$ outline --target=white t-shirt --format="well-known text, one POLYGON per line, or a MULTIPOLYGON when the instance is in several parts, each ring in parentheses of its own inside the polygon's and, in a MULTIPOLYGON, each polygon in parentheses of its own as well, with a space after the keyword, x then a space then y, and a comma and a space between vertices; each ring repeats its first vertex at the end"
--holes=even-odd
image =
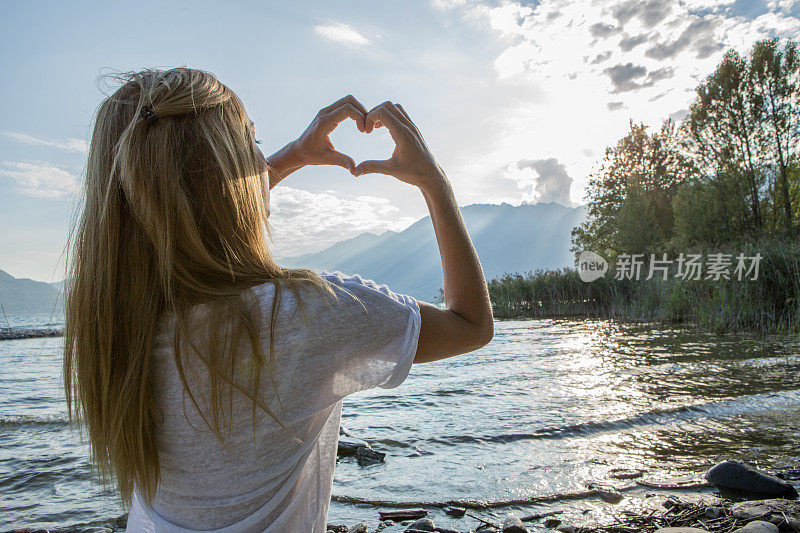
MULTIPOLYGON (((331 493, 343 397, 373 387, 392 388, 401 384, 408 375, 417 347, 421 321, 418 303, 410 296, 397 294, 371 280, 334 274, 324 274, 338 296, 338 301, 326 300, 311 288, 301 290, 301 307, 290 290, 283 289, 274 342, 273 382, 265 370, 261 376, 262 398, 290 432, 257 407, 254 435, 251 400, 240 394, 234 394, 231 412, 227 392, 222 403, 232 415, 219 425, 232 428, 224 433, 226 447, 211 433, 184 391, 171 353, 174 320, 162 320, 156 339, 153 376, 155 401, 163 416, 156 426, 161 478, 151 508, 134 492, 127 530, 131 532, 187 532, 191 531, 244 532, 324 532, 331 493)), ((265 318, 261 344, 268 356, 270 311, 276 286, 269 283, 252 288, 265 318)), ((195 368, 184 368, 196 397, 206 375, 200 362, 195 368)), ((208 409, 200 397, 201 408, 208 409)))

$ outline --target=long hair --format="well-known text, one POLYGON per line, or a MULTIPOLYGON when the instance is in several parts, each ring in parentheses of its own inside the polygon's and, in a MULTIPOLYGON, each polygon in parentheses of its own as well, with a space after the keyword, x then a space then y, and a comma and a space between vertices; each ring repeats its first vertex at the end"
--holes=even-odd
POLYGON ((88 432, 93 468, 105 482, 114 478, 123 502, 129 503, 134 486, 148 503, 152 501, 160 476, 151 370, 153 343, 160 317, 169 312, 175 318, 174 357, 183 384, 197 410, 201 410, 186 380, 181 344, 192 332, 192 307, 202 303, 207 311, 206 343, 192 352, 209 370, 210 398, 203 420, 221 441, 223 390, 245 394, 253 403, 253 423, 257 405, 278 421, 258 393, 262 368, 272 377, 275 326, 283 288, 298 294, 301 284, 330 292, 323 279, 311 271, 284 269, 276 265, 268 250, 268 165, 255 140, 252 125, 238 96, 210 73, 185 67, 166 70, 150 69, 118 76, 122 85, 99 105, 89 150, 83 194, 83 211, 71 236, 68 270, 63 378, 70 421, 77 420, 88 432), (274 281, 275 293, 269 320, 269 354, 259 344, 261 325, 256 304, 246 296, 250 287, 274 281), (248 355, 247 376, 242 377, 242 364, 231 359, 242 350, 248 355))

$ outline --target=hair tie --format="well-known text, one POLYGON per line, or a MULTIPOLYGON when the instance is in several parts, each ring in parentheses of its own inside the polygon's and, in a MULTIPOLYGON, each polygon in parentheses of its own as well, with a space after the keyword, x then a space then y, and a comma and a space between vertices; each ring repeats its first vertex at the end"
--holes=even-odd
POLYGON ((140 116, 147 121, 148 124, 152 124, 154 122, 159 118, 155 111, 149 106, 143 106, 140 112, 140 116))

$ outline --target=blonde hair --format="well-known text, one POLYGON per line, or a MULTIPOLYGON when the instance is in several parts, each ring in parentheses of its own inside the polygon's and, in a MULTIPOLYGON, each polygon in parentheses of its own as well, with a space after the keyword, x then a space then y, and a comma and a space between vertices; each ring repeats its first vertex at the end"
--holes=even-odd
POLYGON ((82 213, 72 235, 68 271, 63 377, 70 420, 77 420, 88 432, 93 468, 104 480, 115 479, 123 503, 129 504, 134 485, 145 500, 151 503, 160 477, 152 383, 152 346, 158 322, 165 312, 175 313, 174 357, 182 382, 199 413, 200 409, 185 378, 180 339, 189 339, 192 306, 203 302, 208 308, 207 349, 193 352, 207 367, 210 378, 210 411, 200 416, 221 441, 222 389, 243 393, 253 402, 253 424, 257 405, 277 420, 258 393, 262 367, 269 373, 273 361, 275 325, 283 287, 296 292, 304 283, 330 293, 325 281, 312 271, 280 268, 268 252, 268 186, 264 177, 269 167, 255 140, 251 124, 239 97, 208 72, 183 67, 166 70, 149 69, 117 76, 122 85, 99 105, 88 155, 82 213), (256 305, 245 296, 248 288, 268 282, 276 284, 271 313, 268 358, 259 343, 260 322, 256 305), (240 377, 241 366, 230 359, 243 348, 253 361, 245 378, 240 377))

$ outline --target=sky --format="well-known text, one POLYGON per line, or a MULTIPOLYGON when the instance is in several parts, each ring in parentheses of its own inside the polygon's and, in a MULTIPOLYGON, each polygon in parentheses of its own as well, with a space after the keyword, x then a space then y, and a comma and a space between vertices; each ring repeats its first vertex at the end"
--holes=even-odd
MULTIPOLYGON (((680 121, 694 98, 694 88, 712 71, 727 48, 746 53, 757 39, 773 36, 797 39, 800 32, 800 2, 777 0, 618 0, 584 1, 544 0, 537 2, 475 0, 248 2, 191 1, 118 3, 3 0, 0 11, 0 268, 15 276, 47 281, 64 279, 63 263, 68 233, 78 215, 87 147, 96 106, 115 89, 101 75, 150 67, 190 66, 210 71, 241 96, 267 156, 298 136, 319 109, 351 93, 369 108, 387 100, 401 103, 417 124, 452 183, 459 204, 558 202, 567 205, 582 204, 590 172, 597 168, 605 150, 627 132, 630 119, 656 127, 669 117, 680 121)), ((420 192, 385 175, 355 177, 337 167, 310 167, 293 174, 273 190, 270 222, 276 255, 286 257, 314 251, 364 232, 399 231, 427 213, 420 192)), ((331 135, 334 146, 358 160, 389 157, 394 146, 384 129, 365 136, 348 120, 331 135)))

